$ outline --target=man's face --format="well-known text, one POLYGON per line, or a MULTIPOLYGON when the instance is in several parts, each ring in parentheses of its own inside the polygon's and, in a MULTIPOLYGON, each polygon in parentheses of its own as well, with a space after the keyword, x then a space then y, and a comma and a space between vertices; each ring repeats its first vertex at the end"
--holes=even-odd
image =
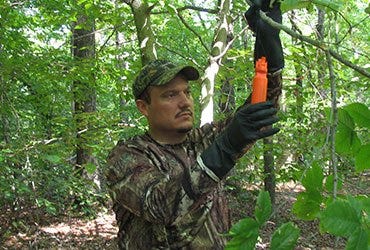
POLYGON ((194 109, 194 105, 189 86, 188 81, 181 76, 177 76, 165 85, 159 86, 152 86, 149 91, 150 99, 150 104, 146 103, 141 105, 140 111, 147 117, 151 133, 159 137, 186 133, 192 129, 194 117, 193 118, 194 109))

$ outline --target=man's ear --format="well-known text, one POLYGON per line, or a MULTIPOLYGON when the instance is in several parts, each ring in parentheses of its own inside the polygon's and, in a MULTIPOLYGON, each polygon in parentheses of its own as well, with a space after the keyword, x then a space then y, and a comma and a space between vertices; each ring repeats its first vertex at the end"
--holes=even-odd
POLYGON ((143 114, 146 118, 148 115, 148 103, 146 101, 139 99, 137 100, 136 101, 136 105, 141 114, 143 114))

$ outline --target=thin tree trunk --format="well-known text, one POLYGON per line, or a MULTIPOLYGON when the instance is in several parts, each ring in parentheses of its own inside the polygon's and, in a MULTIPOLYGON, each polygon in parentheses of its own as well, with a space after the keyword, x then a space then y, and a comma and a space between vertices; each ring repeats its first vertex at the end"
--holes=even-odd
POLYGON ((264 147, 264 152, 263 156, 264 162, 264 186, 265 190, 269 192, 269 193, 273 210, 275 206, 276 194, 276 190, 275 192, 276 186, 275 169, 273 151, 272 153, 273 142, 271 138, 265 138, 263 139, 264 147))
POLYGON ((131 1, 125 0, 123 1, 130 6, 133 14, 137 33, 138 40, 141 56, 142 65, 146 64, 150 61, 156 59, 157 57, 155 46, 155 38, 154 34, 152 30, 150 15, 151 8, 146 1, 136 0, 131 1))
POLYGON ((223 53, 226 46, 230 17, 229 19, 229 14, 231 2, 230 0, 220 0, 219 16, 219 20, 220 19, 218 28, 216 31, 210 56, 209 57, 209 66, 206 68, 204 77, 202 79, 202 94, 201 121, 201 125, 212 122, 213 121, 214 103, 213 98, 214 94, 215 78, 219 70, 221 60, 222 60, 221 54, 223 53))
MULTIPOLYGON (((321 41, 323 41, 325 36, 324 24, 325 16, 325 11, 320 9, 318 9, 318 21, 316 27, 318 40, 321 41)), ((326 73, 325 67, 323 64, 318 64, 318 74, 319 86, 323 86, 324 85, 325 71, 326 73)), ((318 61, 324 61, 325 53, 319 50, 318 51, 318 61)), ((322 89, 319 90, 322 91, 322 89)))
POLYGON ((9 118, 8 120, 9 115, 7 115, 8 104, 6 102, 6 91, 5 84, 2 79, 2 77, 0 77, 0 82, 1 86, 0 91, 0 107, 2 107, 0 111, 1 117, 2 128, 2 132, 1 141, 5 142, 5 145, 10 143, 10 133, 9 118))
POLYGON ((73 47, 72 53, 76 64, 76 73, 83 75, 82 80, 78 79, 73 82, 74 106, 74 116, 77 130, 76 133, 76 170, 79 175, 83 175, 84 165, 90 163, 96 164, 95 160, 86 144, 87 145, 89 139, 84 136, 85 131, 89 129, 90 125, 89 124, 90 115, 89 114, 96 111, 96 100, 95 77, 91 70, 94 66, 95 52, 95 38, 94 33, 95 25, 93 20, 84 14, 81 14, 78 18, 73 30, 73 39, 72 43, 73 47))

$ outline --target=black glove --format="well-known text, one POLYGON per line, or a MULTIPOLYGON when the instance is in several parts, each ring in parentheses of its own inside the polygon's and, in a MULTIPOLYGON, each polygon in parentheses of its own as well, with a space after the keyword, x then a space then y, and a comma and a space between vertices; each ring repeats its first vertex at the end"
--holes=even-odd
POLYGON ((235 165, 236 156, 240 154, 247 145, 254 142, 258 139, 270 136, 278 132, 279 128, 272 128, 271 125, 278 121, 276 116, 277 109, 273 108, 273 103, 269 101, 255 104, 250 104, 243 106, 238 110, 230 123, 220 135, 216 139, 214 143, 202 153, 201 157, 205 165, 209 168, 220 178, 227 174, 230 169, 235 165))
POLYGON ((268 65, 268 72, 271 73, 278 71, 284 67, 284 59, 281 41, 279 36, 280 30, 274 28, 262 20, 259 14, 259 10, 265 11, 267 15, 276 22, 282 23, 282 16, 280 8, 280 2, 277 0, 252 0, 253 4, 247 11, 245 14, 245 17, 251 30, 255 33, 256 37, 254 52, 254 62, 255 62, 264 55, 267 59, 268 65), (274 1, 271 9, 270 7, 270 1, 274 1))

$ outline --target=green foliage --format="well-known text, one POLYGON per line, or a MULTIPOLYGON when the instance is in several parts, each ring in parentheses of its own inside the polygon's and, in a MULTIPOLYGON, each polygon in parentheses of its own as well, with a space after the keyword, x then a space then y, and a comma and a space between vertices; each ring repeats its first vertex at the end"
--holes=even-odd
MULTIPOLYGON (((232 237, 232 238, 227 244, 225 249, 230 250, 248 249, 253 250, 257 242, 258 237, 260 228, 267 222, 271 215, 272 209, 270 197, 268 192, 261 190, 259 193, 254 213, 254 218, 249 218, 249 217, 242 219, 232 226, 230 230, 228 235, 232 237)), ((271 250, 284 250, 293 249, 298 239, 299 235, 299 229, 294 226, 293 223, 287 223, 282 225, 274 232, 271 243, 271 250)))
MULTIPOLYGON (((368 222, 364 222, 363 214, 369 215, 370 210, 364 207, 356 198, 350 196, 346 199, 339 199, 334 201, 329 204, 326 208, 320 215, 320 229, 325 232, 328 232, 334 235, 343 237, 348 238, 346 249, 368 249, 369 245, 369 241, 370 231, 368 227, 368 222)), ((368 197, 366 202, 369 203, 369 199, 368 197)))
POLYGON ((368 162, 370 153, 369 146, 370 139, 369 135, 370 121, 370 110, 364 104, 360 103, 353 103, 343 107, 338 110, 338 129, 336 135, 336 142, 335 146, 337 153, 345 156, 350 157, 355 159, 355 168, 357 172, 361 172, 370 168, 369 161, 368 162))
POLYGON ((260 193, 258 196, 254 214, 255 214, 256 221, 257 221, 259 225, 263 225, 269 218, 271 214, 272 210, 272 208, 269 194, 267 193, 269 192, 260 192, 260 193))
POLYGON ((293 212, 300 218, 306 220, 311 220, 317 217, 318 212, 319 213, 323 199, 321 192, 322 192, 323 182, 322 184, 324 178, 322 169, 319 166, 315 165, 306 172, 303 179, 302 183, 306 190, 306 191, 299 194, 296 201, 293 206, 293 212))
POLYGON ((339 1, 321 0, 283 0, 285 1, 281 1, 281 8, 283 12, 286 12, 291 10, 304 8, 311 9, 312 9, 312 5, 315 5, 321 8, 325 7, 329 10, 338 11, 342 8, 344 4, 343 1, 339 1))
MULTIPOLYGON (((348 239, 347 244, 347 249, 367 249, 369 230, 368 226, 369 218, 369 205, 370 199, 366 196, 360 196, 354 197, 350 195, 339 199, 333 199, 324 197, 323 182, 324 175, 322 169, 317 166, 314 166, 308 170, 302 182, 305 188, 305 191, 299 194, 296 201, 293 206, 293 211, 300 219, 309 220, 320 219, 320 228, 322 232, 327 232, 334 235, 344 237, 348 239)), ((325 188, 329 191, 333 191, 333 177, 331 174, 326 180, 325 188)), ((340 188, 341 183, 337 184, 340 188)))
POLYGON ((235 224, 234 224, 229 233, 232 238, 227 244, 226 248, 224 249, 228 250, 247 249, 245 250, 251 249, 251 250, 255 249, 255 245, 257 241, 258 236, 259 226, 260 226, 256 220, 251 218, 245 218, 235 224))
POLYGON ((289 222, 280 226, 274 233, 272 237, 271 244, 271 250, 285 250, 294 249, 294 248, 299 237, 300 230, 291 222, 289 222))

